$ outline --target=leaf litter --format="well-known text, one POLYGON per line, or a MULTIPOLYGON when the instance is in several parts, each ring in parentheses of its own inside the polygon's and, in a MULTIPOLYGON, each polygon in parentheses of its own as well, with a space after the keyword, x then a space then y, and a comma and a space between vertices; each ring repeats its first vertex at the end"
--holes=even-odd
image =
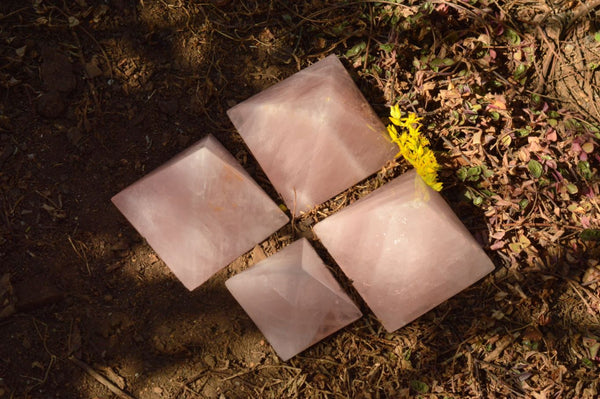
MULTIPOLYGON (((553 11, 545 2, 527 1, 381 1, 338 2, 319 0, 299 3, 250 1, 200 3, 180 1, 102 2, 79 0, 72 4, 36 0, 28 7, 11 0, 0 6, 0 22, 10 22, 0 34, 0 80, 4 96, 30 108, 0 103, 0 143, 2 147, 0 253, 6 264, 2 327, 13 337, 0 345, 0 396, 58 394, 68 397, 103 397, 105 388, 66 377, 74 371, 65 360, 75 352, 85 368, 101 371, 116 387, 137 397, 401 397, 597 397, 600 295, 598 178, 600 129, 593 108, 577 107, 577 89, 564 94, 576 73, 591 83, 598 69, 592 64, 597 45, 570 22, 592 23, 597 2, 556 4, 553 11), (439 176, 444 185, 442 194, 497 264, 495 273, 397 332, 384 332, 338 268, 331 269, 367 316, 286 363, 281 363, 240 310, 219 318, 219 303, 235 306, 212 287, 229 272, 221 273, 193 299, 202 324, 171 305, 174 297, 185 302, 187 293, 175 294, 160 260, 130 231, 125 238, 114 214, 100 229, 78 210, 78 204, 98 214, 102 196, 85 182, 98 172, 107 183, 96 190, 110 191, 163 162, 195 138, 198 125, 216 132, 260 181, 264 180, 225 117, 225 108, 330 53, 338 53, 383 121, 394 103, 422 118, 422 131, 440 163, 439 176), (39 253, 59 270, 73 264, 66 278, 41 268, 69 293, 65 302, 14 314, 19 305, 9 286, 39 272, 39 253), (79 172, 48 174, 50 181, 40 177, 41 161, 57 169, 66 163, 79 172), (77 146, 65 157, 61 133, 77 130, 77 146), (565 60, 577 49, 584 49, 584 69, 565 60), (153 305, 177 316, 165 323, 148 309, 153 305), (551 20, 571 13, 574 18, 558 30, 551 20), (154 285, 160 294, 150 297, 144 294, 144 285, 154 285), (126 314, 136 323, 115 321, 115 314, 126 314), (22 109, 36 110, 43 111, 33 117, 22 109), (201 302, 211 292, 216 302, 201 302), (42 38, 51 48, 36 46, 42 38), (152 130, 169 132, 154 138, 152 130), (37 135, 18 133, 29 129, 37 135)), ((269 255, 299 235, 307 235, 312 224, 360 198, 406 170, 408 164, 397 160, 375 175, 306 214, 252 252, 269 255)), ((248 267, 255 255, 243 256, 231 269, 248 267)), ((596 87, 583 85, 578 92, 593 100, 596 87)), ((318 249, 329 265, 334 264, 322 247, 318 249)))

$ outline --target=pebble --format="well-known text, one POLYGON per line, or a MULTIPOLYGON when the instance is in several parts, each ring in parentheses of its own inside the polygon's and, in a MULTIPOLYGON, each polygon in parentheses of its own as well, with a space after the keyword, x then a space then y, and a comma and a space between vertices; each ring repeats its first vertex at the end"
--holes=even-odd
POLYGON ((38 98, 37 105, 37 109, 39 114, 44 117, 49 119, 53 119, 59 117, 64 111, 66 107, 63 99, 61 95, 56 91, 50 91, 50 92, 43 94, 38 98))

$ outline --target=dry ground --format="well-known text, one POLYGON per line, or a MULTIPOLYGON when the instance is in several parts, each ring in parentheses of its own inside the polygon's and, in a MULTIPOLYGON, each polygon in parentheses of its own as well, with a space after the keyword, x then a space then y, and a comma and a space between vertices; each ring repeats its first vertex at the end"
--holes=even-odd
POLYGON ((595 9, 581 9, 581 2, 393 1, 127 0, 2 0, 0 12, 0 398, 100 398, 129 395, 137 398, 428 397, 480 397, 591 398, 597 396, 600 340, 600 313, 598 137, 594 108, 578 106, 595 103, 598 41, 595 9), (401 160, 287 226, 193 292, 188 292, 111 204, 110 197, 209 132, 216 136, 276 201, 277 196, 227 118, 225 109, 331 53, 338 54, 382 120, 394 102, 425 117, 426 132, 443 165, 444 196, 498 266, 493 274, 395 333, 386 333, 310 231, 313 222, 360 197, 408 168, 401 160), (301 236, 309 238, 366 316, 287 362, 281 363, 255 326, 224 288, 224 280, 301 236), (552 16, 564 16, 572 24, 554 25, 552 16))

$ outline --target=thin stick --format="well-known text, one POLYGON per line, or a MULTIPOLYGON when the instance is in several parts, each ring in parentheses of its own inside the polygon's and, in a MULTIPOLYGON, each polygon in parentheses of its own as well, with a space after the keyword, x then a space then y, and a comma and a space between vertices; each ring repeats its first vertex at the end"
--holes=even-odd
POLYGON ((135 398, 126 393, 119 388, 106 378, 98 373, 92 368, 82 361, 78 359, 73 356, 69 356, 69 360, 79 367, 85 371, 112 392, 119 397, 123 399, 135 399, 135 398))
MULTIPOLYGON (((82 248, 81 250, 81 254, 80 252, 76 247, 73 241, 70 236, 68 236, 68 240, 70 243, 74 251, 80 259, 84 260, 88 274, 89 275, 91 276, 91 271, 87 257, 84 252, 82 248)), ((83 244, 79 244, 81 245, 86 246, 83 244)))
POLYGON ((25 7, 20 9, 19 9, 9 13, 5 15, 0 15, 0 21, 1 21, 7 18, 17 14, 30 8, 31 7, 25 7))

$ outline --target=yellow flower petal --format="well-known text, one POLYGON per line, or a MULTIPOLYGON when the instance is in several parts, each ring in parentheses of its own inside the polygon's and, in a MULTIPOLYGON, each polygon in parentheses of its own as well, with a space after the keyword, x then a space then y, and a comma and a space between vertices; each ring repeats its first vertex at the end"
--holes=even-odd
POLYGON ((399 136, 397 130, 394 125, 388 125, 387 128, 388 134, 392 141, 393 142, 398 143, 399 141, 399 136))
POLYGON ((389 117, 390 121, 395 125, 397 126, 401 126, 402 122, 398 119, 393 117, 389 117))
POLYGON ((391 118, 389 119, 393 118, 397 120, 399 123, 401 116, 401 112, 398 103, 390 108, 390 112, 391 118))

